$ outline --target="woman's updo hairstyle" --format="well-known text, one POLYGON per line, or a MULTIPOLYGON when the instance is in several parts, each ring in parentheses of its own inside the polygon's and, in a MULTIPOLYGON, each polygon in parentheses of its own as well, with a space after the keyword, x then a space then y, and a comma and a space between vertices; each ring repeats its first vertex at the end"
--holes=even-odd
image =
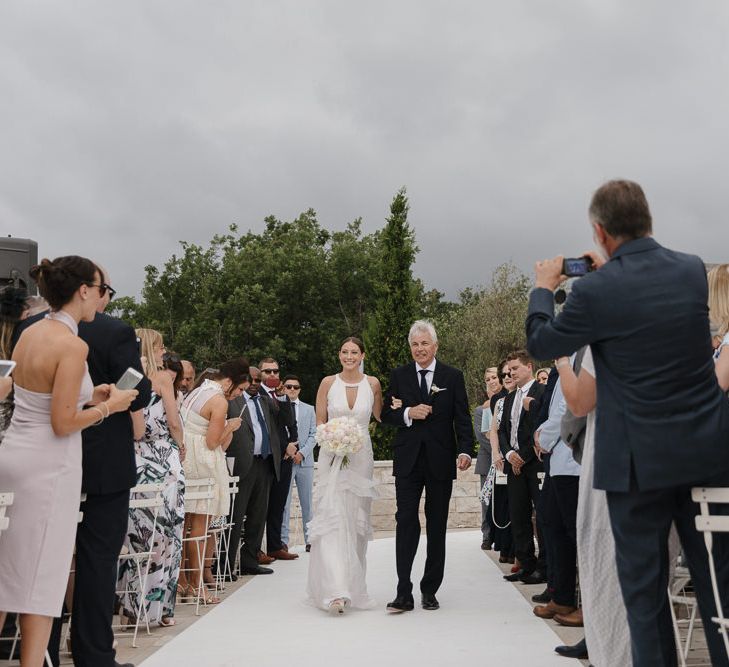
POLYGON ((345 344, 350 342, 354 344, 359 348, 361 353, 364 354, 365 350, 364 344, 361 339, 351 336, 346 338, 341 342, 340 346, 340 350, 345 344))
POLYGON ((243 357, 241 357, 224 362, 220 367, 220 377, 230 379, 233 387, 236 387, 249 379, 249 363, 247 359, 243 357))
POLYGON ((43 259, 40 264, 31 268, 29 273, 31 278, 37 283, 41 295, 45 298, 52 310, 57 311, 70 302, 81 285, 89 285, 94 284, 97 271, 100 277, 100 283, 104 282, 103 272, 95 263, 86 258, 72 255, 60 257, 53 260, 43 259))

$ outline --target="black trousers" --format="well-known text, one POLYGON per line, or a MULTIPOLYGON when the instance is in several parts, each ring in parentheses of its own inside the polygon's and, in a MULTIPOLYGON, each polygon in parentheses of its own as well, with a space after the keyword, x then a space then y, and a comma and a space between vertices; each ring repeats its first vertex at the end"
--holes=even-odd
MULTIPOLYGON (((634 478, 628 493, 608 492, 607 497, 611 525, 615 540, 618 575, 627 612, 631 637, 633 664, 637 667, 674 667, 678 663, 667 594, 669 574, 668 539, 671 523, 675 523, 691 576, 706 633, 712 666, 725 667, 729 664, 721 636, 711 618, 716 615, 709 572, 708 560, 703 535, 696 530, 695 519, 700 507, 691 500, 691 488, 695 486, 729 486, 729 475, 724 473, 693 484, 651 491, 638 491, 634 478)), ((713 553, 724 616, 729 612, 729 536, 725 533, 714 533, 713 553)))
POLYGON ((429 470, 425 448, 421 446, 420 452, 412 472, 405 476, 397 476, 395 480, 397 509, 396 514, 396 564, 398 577, 397 596, 411 596, 413 587, 411 580, 412 565, 418 546, 421 532, 419 514, 419 506, 422 495, 425 489, 425 509, 427 544, 426 562, 423 576, 420 582, 421 593, 435 594, 440 586, 444 575, 447 520, 450 499, 452 491, 452 480, 436 479, 429 470))
POLYGON ((284 546, 281 539, 281 535, 283 516, 291 484, 293 459, 281 460, 280 478, 273 481, 271 488, 268 505, 268 513, 266 525, 266 534, 267 550, 269 553, 280 549, 284 546))
POLYGON ((554 586, 552 578, 554 566, 553 545, 554 541, 550 534, 550 523, 555 519, 550 512, 550 506, 553 490, 552 480, 550 476, 550 454, 543 454, 542 461, 545 476, 543 485, 539 493, 538 503, 535 509, 536 518, 537 538, 539 549, 536 568, 546 575, 548 588, 552 592, 554 586))
MULTIPOLYGON (((231 518, 233 525, 231 531, 228 556, 232 571, 239 548, 241 569, 258 567, 257 554, 261 546, 265 525, 270 487, 274 476, 273 466, 270 459, 254 458, 251 466, 246 475, 240 478, 238 493, 231 511, 231 518), (240 545, 243 534, 244 544, 240 545)), ((238 476, 240 472, 237 459, 234 464, 233 475, 238 476)), ((223 571, 224 563, 218 563, 219 571, 223 571)))
MULTIPOLYGON (((523 569, 527 572, 533 572, 537 567, 534 543, 534 531, 532 521, 533 510, 537 506, 539 498, 539 482, 538 478, 539 462, 536 458, 523 466, 520 475, 515 475, 510 467, 507 476, 508 499, 515 555, 519 560, 523 569)), ((545 549, 540 546, 541 560, 541 566, 546 568, 546 558, 545 549)))
POLYGON ((81 506, 83 520, 78 526, 76 540, 76 568, 71 627, 71 638, 73 657, 75 667, 113 667, 115 663, 114 639, 111 627, 114 609, 118 558, 128 526, 129 490, 124 490, 116 493, 99 495, 88 495, 86 500, 81 506))
POLYGON ((574 475, 551 476, 549 482, 550 488, 547 511, 548 517, 547 553, 549 558, 550 585, 554 602, 561 605, 574 606, 576 601, 577 554, 576 531, 576 518, 579 482, 579 477, 574 475))

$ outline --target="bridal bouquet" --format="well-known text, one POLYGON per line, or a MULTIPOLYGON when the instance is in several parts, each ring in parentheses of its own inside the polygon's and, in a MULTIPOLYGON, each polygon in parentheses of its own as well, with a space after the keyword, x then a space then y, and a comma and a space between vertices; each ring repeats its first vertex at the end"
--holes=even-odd
POLYGON ((341 468, 347 467, 349 460, 349 456, 360 451, 364 443, 364 435, 361 428, 353 418, 344 416, 335 418, 317 427, 316 434, 316 441, 320 446, 322 450, 333 455, 332 466, 337 458, 341 458, 341 468))

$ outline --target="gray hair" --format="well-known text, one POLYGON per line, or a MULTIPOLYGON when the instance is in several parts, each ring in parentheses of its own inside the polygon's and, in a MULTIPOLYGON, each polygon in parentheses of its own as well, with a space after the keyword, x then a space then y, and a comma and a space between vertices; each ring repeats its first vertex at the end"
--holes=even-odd
POLYGON ((414 336, 418 334, 428 334, 434 343, 438 342, 437 334, 434 326, 432 322, 428 320, 419 320, 414 322, 410 329, 408 336, 408 342, 411 343, 414 336))

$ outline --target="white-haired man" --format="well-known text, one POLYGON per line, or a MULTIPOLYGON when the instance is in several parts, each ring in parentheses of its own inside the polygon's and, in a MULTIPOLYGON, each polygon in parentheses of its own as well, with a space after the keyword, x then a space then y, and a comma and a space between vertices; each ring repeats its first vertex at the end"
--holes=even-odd
POLYGON ((447 520, 453 480, 456 476, 456 469, 465 470, 470 466, 473 441, 470 416, 464 378, 461 371, 436 361, 435 357, 438 347, 436 330, 430 322, 421 319, 412 325, 408 336, 413 362, 392 370, 382 413, 382 422, 399 428, 394 442, 393 473, 396 479, 396 553, 398 584, 396 598, 386 606, 389 612, 411 611, 414 607, 412 591, 411 572, 420 537, 419 505, 424 489, 426 494, 425 513, 426 517, 427 553, 424 575, 420 582, 423 609, 438 610, 439 604, 435 595, 443 579, 447 520))

